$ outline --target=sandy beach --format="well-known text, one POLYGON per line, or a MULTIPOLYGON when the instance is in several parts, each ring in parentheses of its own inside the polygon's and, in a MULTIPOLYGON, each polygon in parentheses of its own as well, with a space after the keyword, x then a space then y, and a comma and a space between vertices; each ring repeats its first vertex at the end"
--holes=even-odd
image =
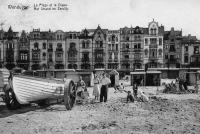
MULTIPOLYGON (((105 103, 99 103, 80 105, 75 105, 71 111, 66 111, 64 104, 56 104, 45 107, 40 107, 36 105, 27 106, 14 111, 8 111, 3 102, 0 102, 0 134, 38 134, 42 133, 49 134, 49 133, 56 134, 84 133, 86 134, 90 133, 92 134, 96 133, 101 134, 120 134, 122 133, 127 134, 136 133, 141 134, 156 133, 160 134, 167 133, 167 134, 174 133, 192 133, 196 134, 200 133, 200 94, 165 94, 158 92, 163 87, 139 87, 139 90, 144 91, 150 98, 150 102, 142 102, 126 103, 126 93, 119 93, 121 92, 114 93, 114 88, 109 88, 109 92, 108 101, 105 103)), ((93 98, 92 93, 92 88, 88 88, 91 99, 93 98)), ((125 90, 131 90, 131 86, 127 86, 125 90)))

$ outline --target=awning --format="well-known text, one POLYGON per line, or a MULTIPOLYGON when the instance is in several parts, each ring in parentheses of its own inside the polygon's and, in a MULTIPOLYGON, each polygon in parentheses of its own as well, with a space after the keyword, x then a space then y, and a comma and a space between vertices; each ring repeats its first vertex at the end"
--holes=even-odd
POLYGON ((160 71, 147 71, 147 74, 160 74, 162 72, 160 71))
POLYGON ((145 74, 145 72, 130 72, 130 74, 145 74))

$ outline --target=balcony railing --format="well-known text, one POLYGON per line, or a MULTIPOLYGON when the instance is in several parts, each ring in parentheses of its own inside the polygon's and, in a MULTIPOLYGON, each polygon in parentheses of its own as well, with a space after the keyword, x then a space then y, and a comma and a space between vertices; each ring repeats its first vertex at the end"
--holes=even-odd
POLYGON ((149 57, 149 60, 158 60, 158 58, 156 57, 149 57))
POLYGON ((81 61, 84 62, 90 62, 90 59, 88 58, 81 58, 81 61))
POLYGON ((56 57, 55 60, 57 62, 62 62, 63 60, 63 58, 60 58, 56 57))
POLYGON ((33 63, 34 62, 36 62, 40 61, 40 58, 32 58, 33 63))
POLYGON ((70 62, 76 62, 77 61, 77 57, 69 57, 68 60, 70 62))
POLYGON ((95 62, 103 62, 105 60, 102 58, 95 58, 95 62))
POLYGON ((140 48, 134 48, 134 50, 132 51, 137 52, 142 52, 142 49, 140 48))
POLYGON ((32 49, 32 52, 40 52, 40 49, 32 49))
POLYGON ((56 51, 60 51, 63 52, 63 48, 56 48, 56 51))

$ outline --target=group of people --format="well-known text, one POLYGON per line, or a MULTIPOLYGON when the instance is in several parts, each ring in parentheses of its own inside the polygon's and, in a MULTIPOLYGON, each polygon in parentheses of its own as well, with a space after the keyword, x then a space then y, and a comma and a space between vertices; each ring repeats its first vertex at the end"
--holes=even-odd
MULTIPOLYGON (((98 75, 94 73, 94 81, 93 79, 94 83, 93 94, 95 96, 95 100, 98 101, 99 101, 99 96, 100 98, 100 102, 105 102, 107 101, 108 93, 108 86, 111 82, 111 81, 106 75, 106 73, 103 73, 101 78, 99 77, 98 76, 98 75)), ((90 96, 89 95, 89 94, 87 90, 85 82, 83 81, 81 75, 80 78, 78 82, 77 83, 77 91, 78 89, 77 94, 79 97, 80 95, 82 99, 84 99, 90 96)))
MULTIPOLYGON (((104 73, 103 72, 102 76, 100 76, 94 73, 94 81, 93 79, 94 84, 93 91, 93 95, 95 96, 94 100, 97 101, 103 102, 107 102, 108 92, 108 87, 110 83, 111 85, 111 81, 106 75, 108 74, 104 73)), ((114 87, 116 93, 118 89, 118 91, 123 92, 123 91, 127 93, 127 102, 134 102, 134 100, 138 99, 138 87, 137 83, 134 83, 133 86, 133 93, 130 92, 132 91, 126 91, 124 88, 124 86, 122 82, 120 85, 114 87)), ((89 97, 89 94, 87 90, 85 82, 81 79, 83 78, 81 76, 80 79, 77 84, 78 89, 78 96, 83 96, 82 99, 89 97), (79 92, 81 90, 85 90, 81 92, 79 92)), ((148 98, 141 92, 140 95, 144 98, 148 98)))

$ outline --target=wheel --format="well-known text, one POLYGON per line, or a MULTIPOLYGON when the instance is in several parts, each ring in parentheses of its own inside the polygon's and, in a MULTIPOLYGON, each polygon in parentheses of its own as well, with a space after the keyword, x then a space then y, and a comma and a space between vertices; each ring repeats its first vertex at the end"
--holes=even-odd
POLYGON ((67 81, 66 79, 64 90, 64 103, 67 110, 71 110, 75 102, 76 96, 76 86, 74 82, 72 80, 68 79, 67 81))
POLYGON ((17 100, 12 88, 7 85, 5 86, 4 87, 5 97, 5 101, 6 105, 9 110, 14 110, 20 108, 20 105, 18 101, 17 100))

